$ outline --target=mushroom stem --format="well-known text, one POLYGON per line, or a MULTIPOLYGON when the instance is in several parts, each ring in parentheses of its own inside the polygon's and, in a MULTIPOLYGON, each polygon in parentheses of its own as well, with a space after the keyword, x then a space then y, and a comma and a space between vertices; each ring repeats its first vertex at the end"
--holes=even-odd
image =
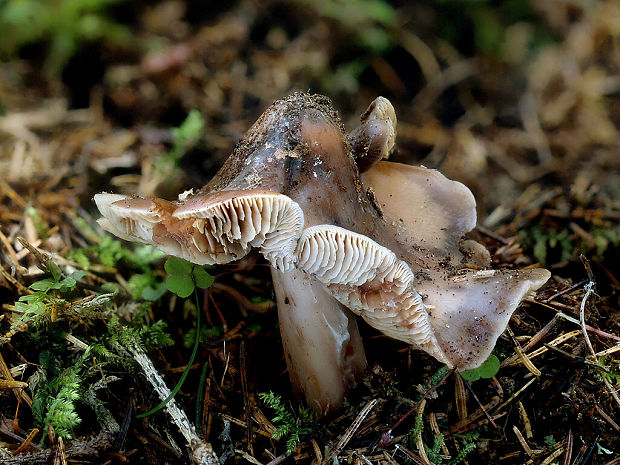
POLYGON ((322 416, 337 411, 342 405, 346 392, 356 385, 356 380, 363 372, 366 366, 366 360, 360 335, 354 317, 332 297, 327 294, 319 282, 298 270, 282 272, 272 268, 273 283, 277 299, 279 320, 286 361, 291 381, 298 395, 305 395, 307 404, 322 416))

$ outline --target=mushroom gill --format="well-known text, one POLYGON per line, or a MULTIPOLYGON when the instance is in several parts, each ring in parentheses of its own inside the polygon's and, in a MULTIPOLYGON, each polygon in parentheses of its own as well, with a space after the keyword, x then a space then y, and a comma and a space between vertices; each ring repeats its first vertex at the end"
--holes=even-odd
POLYGON ((213 179, 196 193, 174 202, 101 193, 94 198, 103 216, 101 226, 124 239, 153 244, 165 252, 198 263, 224 263, 241 258, 256 247, 271 264, 286 362, 293 385, 313 409, 323 414, 337 410, 367 364, 353 312, 387 335, 405 341, 460 370, 478 366, 485 360, 523 297, 542 286, 550 274, 545 270, 486 270, 491 262, 484 246, 463 237, 476 224, 475 199, 464 185, 451 181, 436 171, 382 161, 393 147, 396 130, 396 115, 388 100, 379 97, 363 115, 361 126, 347 135, 328 98, 297 92, 269 107, 251 128, 213 179))
POLYGON ((224 191, 207 197, 197 196, 183 203, 175 204, 157 199, 128 198, 114 194, 101 193, 95 196, 95 201, 103 216, 99 221, 103 228, 124 239, 153 244, 168 254, 178 256, 198 264, 214 264, 225 263, 242 258, 254 247, 258 247, 268 260, 279 269, 286 271, 293 267, 294 252, 303 224, 303 213, 298 204, 285 195, 269 191, 253 190, 249 191, 224 191))

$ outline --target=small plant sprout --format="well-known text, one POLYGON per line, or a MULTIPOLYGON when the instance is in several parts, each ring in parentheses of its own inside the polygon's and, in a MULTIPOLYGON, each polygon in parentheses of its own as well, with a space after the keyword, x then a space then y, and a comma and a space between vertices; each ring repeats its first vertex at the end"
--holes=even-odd
POLYGON ((206 271, 204 266, 194 265, 186 260, 175 257, 170 257, 166 262, 164 268, 169 275, 165 281, 168 290, 182 298, 186 298, 194 291, 195 287, 205 289, 211 286, 215 279, 206 271))
POLYGON ((273 439, 286 439, 287 454, 293 452, 303 437, 315 432, 316 426, 315 417, 311 410, 300 406, 297 416, 283 404, 281 397, 271 392, 259 392, 259 397, 265 404, 276 412, 276 414, 271 421, 276 425, 276 429, 273 435, 273 439))
POLYGON ((74 290, 79 279, 83 278, 87 273, 80 270, 72 272, 69 276, 63 277, 63 273, 56 263, 49 259, 44 262, 44 266, 50 277, 35 282, 28 287, 34 291, 32 294, 21 296, 15 304, 16 310, 21 313, 20 318, 14 323, 13 327, 23 323, 27 324, 33 320, 48 316, 55 320, 59 308, 63 306, 68 302, 59 296, 68 293, 74 290))
POLYGON ((486 379, 492 378, 496 375, 499 370, 500 364, 499 359, 495 355, 491 354, 485 362, 480 366, 474 369, 461 372, 460 374, 464 380, 471 382, 476 381, 481 378, 486 379))
POLYGON ((157 412, 164 407, 176 394, 180 390, 188 375, 197 354, 201 335, 200 320, 201 308, 199 302, 197 288, 205 289, 212 285, 215 279, 206 271, 204 266, 194 265, 187 261, 176 257, 169 257, 164 266, 169 275, 165 282, 168 290, 180 297, 185 298, 194 293, 196 306, 196 333, 192 353, 186 367, 177 384, 166 399, 147 412, 137 415, 136 418, 143 418, 157 412))

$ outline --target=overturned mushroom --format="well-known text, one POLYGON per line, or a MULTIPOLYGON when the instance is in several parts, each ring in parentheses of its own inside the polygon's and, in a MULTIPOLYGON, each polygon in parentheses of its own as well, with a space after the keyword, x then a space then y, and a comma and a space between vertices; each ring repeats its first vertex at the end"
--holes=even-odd
POLYGON ((298 93, 274 103, 255 123, 216 176, 196 194, 175 202, 98 193, 94 198, 102 214, 101 226, 123 239, 152 244, 170 254, 198 263, 225 263, 242 257, 256 247, 271 264, 286 360, 293 385, 315 410, 322 413, 336 410, 365 367, 365 357, 353 312, 387 335, 416 346, 457 370, 473 369, 485 361, 520 300, 543 285, 550 275, 547 270, 487 270, 491 260, 484 246, 462 237, 476 225, 475 200, 465 185, 447 179, 437 171, 382 161, 394 145, 396 117, 388 100, 377 98, 362 117, 362 125, 347 136, 327 97, 298 93))

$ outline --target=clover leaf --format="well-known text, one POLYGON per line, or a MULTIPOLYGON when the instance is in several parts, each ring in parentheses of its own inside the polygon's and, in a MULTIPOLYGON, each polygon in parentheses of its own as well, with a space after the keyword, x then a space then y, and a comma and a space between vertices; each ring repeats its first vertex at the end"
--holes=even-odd
POLYGON ((183 298, 188 297, 194 290, 196 286, 203 289, 207 288, 212 285, 214 281, 214 277, 209 274, 203 267, 205 266, 195 265, 183 259, 176 257, 169 257, 164 266, 169 275, 165 281, 167 288, 172 292, 183 298))
POLYGON ((193 270, 193 275, 196 286, 200 288, 205 289, 209 287, 213 284, 215 278, 206 271, 203 267, 199 266, 195 266, 193 270))
POLYGON ((499 370, 500 364, 499 360, 496 356, 491 354, 485 362, 479 367, 474 369, 461 372, 460 374, 464 380, 471 382, 475 381, 481 378, 486 379, 491 378, 496 375, 499 370))
POLYGON ((171 275, 189 275, 192 270, 192 265, 189 261, 176 257, 169 257, 166 261, 164 267, 166 271, 171 275))

